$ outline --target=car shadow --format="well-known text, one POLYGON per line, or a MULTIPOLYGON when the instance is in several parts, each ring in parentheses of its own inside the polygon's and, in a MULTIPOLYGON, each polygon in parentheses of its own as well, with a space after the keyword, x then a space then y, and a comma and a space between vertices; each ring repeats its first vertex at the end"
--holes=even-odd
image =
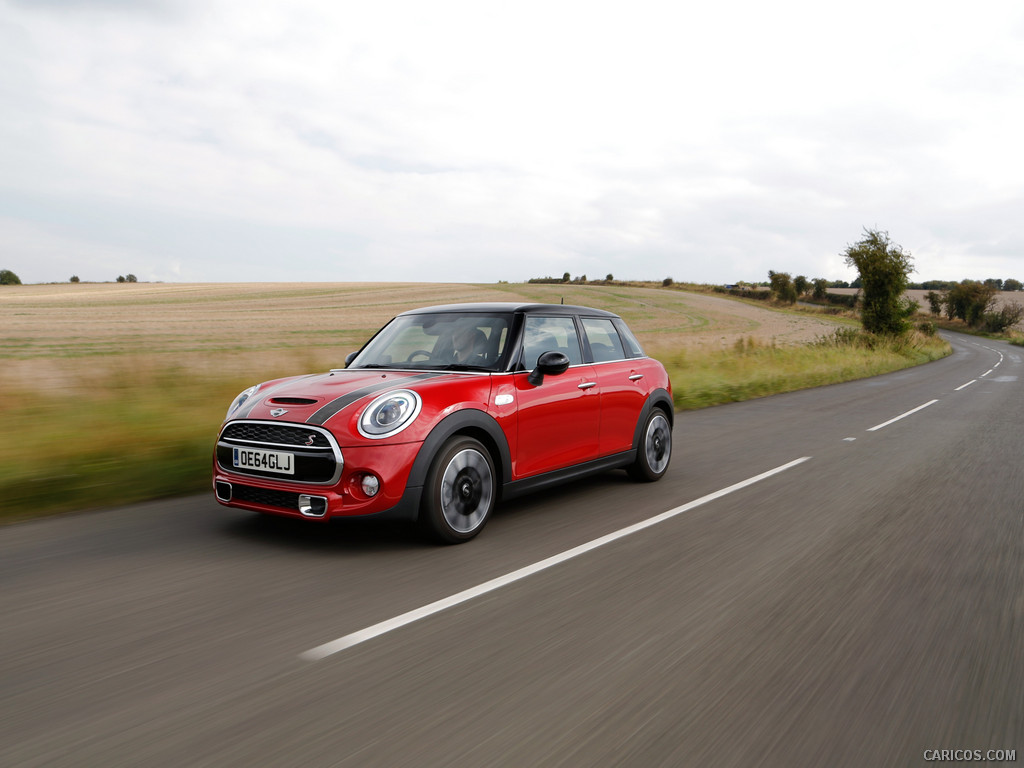
POLYGON ((242 516, 224 522, 221 530, 229 538, 247 543, 310 553, 369 552, 399 551, 433 546, 413 524, 366 520, 333 520, 326 523, 306 521, 255 513, 242 513, 242 516))
MULTIPOLYGON (((233 509, 233 515, 220 524, 220 530, 230 539, 256 545, 307 553, 374 553, 408 551, 451 546, 437 543, 422 533, 414 523, 360 519, 337 519, 327 522, 307 521, 233 509)), ((600 497, 619 488, 635 485, 623 471, 608 471, 498 503, 490 524, 500 526, 502 521, 519 520, 534 515, 549 515, 552 507, 588 503, 588 498, 600 497)))

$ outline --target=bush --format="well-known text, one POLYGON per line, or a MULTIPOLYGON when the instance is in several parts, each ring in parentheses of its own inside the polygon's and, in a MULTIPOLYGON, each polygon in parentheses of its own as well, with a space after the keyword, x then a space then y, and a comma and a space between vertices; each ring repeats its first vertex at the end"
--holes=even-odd
POLYGON ((995 301, 996 288, 974 280, 964 280, 949 289, 945 297, 946 312, 948 319, 961 319, 969 326, 974 327, 982 325, 985 321, 985 316, 991 308, 995 301))
POLYGON ((22 285, 20 278, 10 270, 4 269, 0 271, 0 285, 22 285))
POLYGON ((1024 307, 1018 303, 1014 302, 1005 305, 997 311, 983 313, 981 326, 989 333, 1002 333, 1018 323, 1024 318, 1024 307))

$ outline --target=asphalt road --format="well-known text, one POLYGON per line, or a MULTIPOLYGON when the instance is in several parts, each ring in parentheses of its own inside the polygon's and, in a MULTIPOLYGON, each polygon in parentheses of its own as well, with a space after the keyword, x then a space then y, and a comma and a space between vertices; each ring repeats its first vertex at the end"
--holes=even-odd
POLYGON ((1021 473, 1024 349, 957 335, 953 357, 895 375, 679 415, 672 468, 660 484, 636 485, 618 472, 503 505, 484 533, 468 546, 432 547, 404 528, 294 524, 221 508, 206 495, 0 528, 0 766, 904 766, 930 763, 928 750, 1011 750, 1024 763, 1024 487, 1021 473), (490 589, 359 642, 317 647, 495 580, 490 589), (572 549, 667 512, 672 514, 579 553, 572 549), (542 570, 524 575, 519 569, 568 552, 542 570))

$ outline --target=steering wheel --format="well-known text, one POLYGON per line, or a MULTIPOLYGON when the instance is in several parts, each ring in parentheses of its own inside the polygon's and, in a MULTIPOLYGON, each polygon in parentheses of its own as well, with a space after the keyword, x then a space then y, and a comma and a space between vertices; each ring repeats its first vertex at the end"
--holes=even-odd
POLYGON ((422 349, 418 349, 410 353, 405 362, 411 363, 415 357, 422 356, 429 359, 433 355, 430 351, 422 349))

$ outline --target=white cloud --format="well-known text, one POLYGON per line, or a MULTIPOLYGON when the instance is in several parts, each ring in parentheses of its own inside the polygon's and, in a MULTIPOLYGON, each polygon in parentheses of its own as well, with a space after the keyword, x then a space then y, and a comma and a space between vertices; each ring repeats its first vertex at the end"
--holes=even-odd
POLYGON ((638 3, 526 2, 497 6, 476 2, 278 2, 130 3, 119 0, 8 2, 0 26, 0 95, 11 107, 0 114, 0 209, 26 225, 18 239, 0 241, 8 261, 21 249, 35 253, 23 281, 66 279, 60 248, 131 255, 140 279, 148 272, 182 280, 341 279, 515 280, 561 272, 719 282, 766 277, 768 268, 812 276, 847 277, 839 252, 867 226, 880 226, 914 255, 922 278, 1011 277, 1020 252, 1015 213, 1023 202, 1024 155, 1016 132, 1024 114, 1024 9, 1007 0, 970 8, 949 2, 867 3, 840 9, 810 2, 638 3))

